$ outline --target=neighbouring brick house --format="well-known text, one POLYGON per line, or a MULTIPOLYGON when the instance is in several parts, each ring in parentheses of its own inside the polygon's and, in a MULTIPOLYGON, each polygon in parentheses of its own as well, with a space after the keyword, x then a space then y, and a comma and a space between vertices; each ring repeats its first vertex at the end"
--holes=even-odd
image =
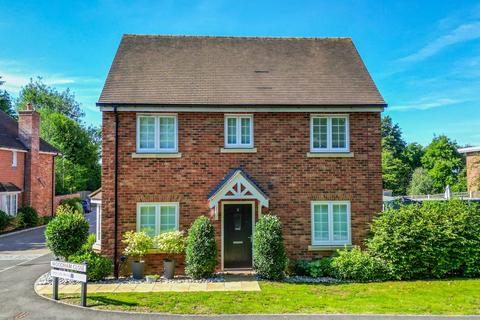
POLYGON ((466 157, 467 179, 467 186, 469 192, 480 192, 480 146, 476 147, 471 147, 459 149, 459 153, 464 153, 466 157))
MULTIPOLYGON (((125 35, 121 41, 97 105, 101 108, 103 120, 101 216, 101 249, 104 254, 119 258, 124 247, 121 241, 123 234, 130 230, 145 230, 152 235, 169 230, 186 230, 198 215, 208 215, 215 226, 218 249, 218 269, 252 267, 252 245, 250 240, 256 221, 261 214, 271 212, 279 216, 283 224, 286 249, 290 258, 311 258, 329 254, 345 245, 360 245, 367 235, 372 218, 382 209, 380 114, 386 106, 351 40, 347 38, 290 38, 155 36, 125 35)), ((151 254, 146 257, 147 272, 162 271, 161 254, 151 254)))
POLYGON ((33 110, 31 105, 28 105, 26 110, 19 112, 18 122, 0 110, 0 210, 14 216, 19 208, 28 206, 34 207, 40 216, 53 215, 55 191, 55 163, 54 158, 60 153, 55 148, 39 137, 40 117, 39 113, 33 110))

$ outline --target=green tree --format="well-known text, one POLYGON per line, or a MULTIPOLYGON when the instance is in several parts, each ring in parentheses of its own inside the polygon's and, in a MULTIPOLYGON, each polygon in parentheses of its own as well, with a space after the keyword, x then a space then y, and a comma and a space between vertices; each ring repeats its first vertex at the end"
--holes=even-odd
POLYGON ((31 80, 21 91, 16 106, 18 110, 22 110, 27 103, 31 102, 41 115, 40 136, 59 150, 63 155, 56 158, 56 192, 61 194, 84 190, 96 190, 100 185, 101 172, 100 159, 101 134, 98 128, 85 126, 80 119, 83 115, 79 103, 75 101, 74 95, 68 90, 61 92, 44 84, 40 77, 35 80, 31 80))
POLYGON ((427 194, 431 194, 435 192, 433 185, 433 180, 428 174, 426 170, 420 167, 414 170, 410 183, 408 190, 408 193, 413 195, 418 194, 422 195, 427 194))
POLYGON ((464 191, 462 190, 458 190, 464 188, 458 184, 463 184, 462 179, 462 175, 464 175, 465 161, 464 157, 457 152, 458 145, 447 137, 443 135, 435 137, 429 145, 425 148, 425 152, 421 159, 423 167, 427 170, 428 175, 432 178, 434 190, 437 192, 442 192, 448 184, 455 191, 464 191))
POLYGON ((21 90, 16 103, 16 110, 19 111, 24 109, 28 103, 32 103, 35 107, 37 111, 41 109, 46 109, 60 113, 75 121, 80 121, 84 114, 80 108, 80 104, 76 101, 73 93, 68 89, 60 92, 54 88, 53 88, 43 83, 41 76, 34 79, 30 79, 30 82, 21 90))
MULTIPOLYGON (((12 98, 9 93, 5 90, 0 90, 0 111, 2 111, 14 118, 17 116, 13 107, 13 103, 12 98)), ((0 86, 4 84, 6 82, 1 80, 2 77, 0 75, 0 86)))
POLYGON ((395 156, 391 151, 387 150, 382 150, 382 165, 383 187, 385 189, 392 190, 394 194, 405 194, 407 186, 409 181, 410 167, 403 162, 401 158, 395 156))
POLYGON ((403 139, 401 130, 398 124, 394 124, 390 116, 386 116, 382 118, 381 125, 382 149, 390 151, 395 157, 399 157, 403 151, 407 143, 403 139))
POLYGON ((424 151, 424 150, 423 146, 419 144, 414 142, 415 143, 410 143, 406 145, 402 153, 401 157, 403 158, 404 162, 408 164, 412 170, 412 172, 417 168, 422 166, 421 159, 423 155, 424 151))

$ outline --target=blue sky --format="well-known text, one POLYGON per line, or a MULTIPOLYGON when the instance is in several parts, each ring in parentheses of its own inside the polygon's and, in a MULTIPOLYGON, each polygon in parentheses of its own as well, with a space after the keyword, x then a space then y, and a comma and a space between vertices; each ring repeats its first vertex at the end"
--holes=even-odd
POLYGON ((60 89, 71 88, 85 111, 87 123, 100 124, 102 118, 95 105, 121 36, 125 33, 209 35, 328 37, 351 36, 388 105, 386 113, 399 123, 407 140, 427 144, 435 134, 446 134, 462 145, 480 145, 480 2, 476 1, 223 1, 78 1, 0 1, 0 74, 7 82, 5 86, 14 96, 30 77, 42 76, 45 82, 60 89))

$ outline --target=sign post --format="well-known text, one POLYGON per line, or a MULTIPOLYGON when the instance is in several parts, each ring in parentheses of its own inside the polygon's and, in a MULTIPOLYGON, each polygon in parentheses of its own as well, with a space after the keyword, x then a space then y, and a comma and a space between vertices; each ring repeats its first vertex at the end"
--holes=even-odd
POLYGON ((55 260, 51 261, 51 265, 52 269, 50 273, 53 278, 53 297, 55 300, 59 300, 58 289, 59 282, 59 278, 70 280, 73 280, 81 282, 81 305, 85 307, 87 306, 86 300, 87 292, 87 263, 80 264, 65 262, 55 260))

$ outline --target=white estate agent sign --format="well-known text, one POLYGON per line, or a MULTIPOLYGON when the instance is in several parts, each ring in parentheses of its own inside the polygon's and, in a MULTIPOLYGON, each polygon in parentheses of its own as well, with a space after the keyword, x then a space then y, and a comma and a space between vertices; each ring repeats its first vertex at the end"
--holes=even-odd
POLYGON ((52 269, 50 273, 52 277, 56 277, 64 279, 73 280, 83 282, 87 282, 87 275, 84 273, 76 273, 79 272, 86 272, 87 268, 86 264, 78 264, 66 262, 56 261, 51 261, 51 268, 65 269, 61 270, 52 269), (69 270, 77 271, 78 272, 73 272, 69 270))

